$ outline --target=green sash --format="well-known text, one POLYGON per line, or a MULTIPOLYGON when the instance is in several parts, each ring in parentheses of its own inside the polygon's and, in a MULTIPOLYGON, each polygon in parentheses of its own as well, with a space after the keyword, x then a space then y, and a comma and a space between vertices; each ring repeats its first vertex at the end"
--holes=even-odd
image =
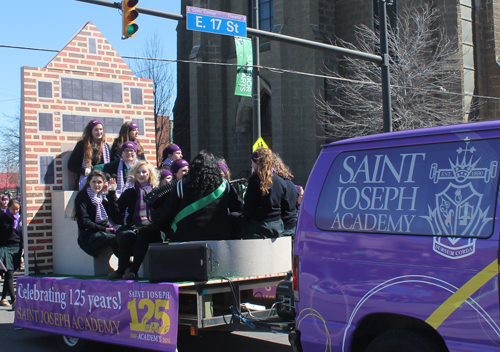
POLYGON ((214 191, 208 195, 187 206, 178 213, 175 217, 172 223, 171 227, 174 233, 176 232, 177 228, 177 223, 184 218, 203 208, 205 206, 209 204, 214 201, 222 195, 226 188, 226 183, 224 180, 221 185, 214 191))

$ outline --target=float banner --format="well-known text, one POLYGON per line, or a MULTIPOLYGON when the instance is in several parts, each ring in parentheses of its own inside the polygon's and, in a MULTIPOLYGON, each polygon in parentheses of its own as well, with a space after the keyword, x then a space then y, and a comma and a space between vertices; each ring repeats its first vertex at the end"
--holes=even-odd
POLYGON ((250 97, 252 96, 252 74, 253 56, 252 43, 251 39, 247 38, 239 37, 235 37, 235 42, 237 57, 237 75, 235 91, 235 95, 250 97))
POLYGON ((178 286, 168 283, 153 284, 128 281, 88 280, 41 277, 18 277, 17 282, 16 306, 14 326, 26 328, 102 342, 161 351, 176 351, 178 320, 178 286))

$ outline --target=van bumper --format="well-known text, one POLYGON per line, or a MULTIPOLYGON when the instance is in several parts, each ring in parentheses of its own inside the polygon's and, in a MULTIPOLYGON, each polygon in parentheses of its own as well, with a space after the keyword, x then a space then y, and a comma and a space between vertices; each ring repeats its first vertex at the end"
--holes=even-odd
POLYGON ((289 341, 291 345, 292 349, 293 352, 303 352, 303 351, 300 340, 300 331, 296 330, 289 333, 289 341))

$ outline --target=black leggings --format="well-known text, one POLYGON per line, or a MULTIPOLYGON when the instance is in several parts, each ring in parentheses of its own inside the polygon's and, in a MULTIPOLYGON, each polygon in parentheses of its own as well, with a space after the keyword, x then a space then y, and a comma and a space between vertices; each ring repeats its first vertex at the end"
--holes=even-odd
POLYGON ((160 231, 152 227, 146 227, 141 229, 136 233, 129 231, 125 231, 117 236, 119 237, 118 244, 119 242, 118 258, 119 260, 117 273, 123 274, 132 255, 134 256, 133 262, 130 269, 131 272, 137 274, 138 271, 147 253, 149 247, 149 243, 162 242, 161 233, 160 231))
POLYGON ((16 298, 14 288, 13 277, 14 279, 14 271, 12 270, 8 270, 5 274, 3 289, 2 294, 2 300, 6 298, 8 293, 10 296, 12 301, 14 302, 16 298))
POLYGON ((155 228, 147 227, 143 228, 138 232, 136 241, 133 252, 134 258, 132 265, 130 269, 131 272, 137 274, 138 271, 146 255, 149 248, 149 243, 153 243, 162 242, 161 231, 155 228))
POLYGON ((129 230, 125 230, 127 231, 117 232, 118 242, 118 251, 117 255, 118 259, 118 267, 117 272, 122 275, 123 275, 128 265, 130 258, 133 254, 134 246, 137 236, 135 231, 129 230))

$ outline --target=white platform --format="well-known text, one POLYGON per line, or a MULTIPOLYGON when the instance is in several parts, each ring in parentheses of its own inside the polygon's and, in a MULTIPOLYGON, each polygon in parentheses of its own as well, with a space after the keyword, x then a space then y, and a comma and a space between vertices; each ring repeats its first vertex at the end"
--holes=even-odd
MULTIPOLYGON (((78 191, 52 191, 53 229, 53 273, 63 275, 87 275, 91 276, 107 274, 117 268, 118 260, 112 253, 111 248, 107 248, 98 258, 94 258, 83 251, 77 243, 78 230, 76 221, 72 219, 72 215, 74 207, 74 199, 78 191)), ((211 277, 260 276, 270 274, 286 272, 291 270, 291 236, 273 239, 258 239, 215 241, 207 241, 214 252, 216 264, 216 268, 211 277)), ((148 270, 147 266, 148 260, 147 255, 138 273, 139 277, 147 277, 148 270)))
POLYGON ((291 237, 281 237, 281 238, 233 240, 215 241, 208 241, 202 243, 208 243, 214 252, 215 260, 218 265, 212 273, 212 277, 260 276, 291 271, 292 267, 292 256, 291 237))
POLYGON ((92 276, 99 275, 108 274, 116 268, 118 260, 112 253, 111 247, 108 247, 97 259, 85 253, 79 246, 77 241, 78 233, 77 222, 72 219, 72 215, 74 207, 74 199, 78 191, 52 191, 52 215, 53 263, 53 273, 64 275, 88 275, 92 276))

